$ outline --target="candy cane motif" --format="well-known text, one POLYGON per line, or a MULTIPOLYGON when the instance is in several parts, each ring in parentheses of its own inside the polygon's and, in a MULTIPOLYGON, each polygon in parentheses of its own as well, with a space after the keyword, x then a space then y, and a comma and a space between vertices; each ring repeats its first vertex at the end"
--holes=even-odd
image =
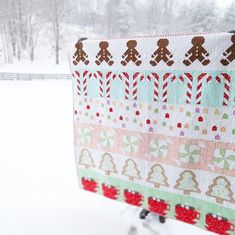
POLYGON ((111 92, 111 80, 116 78, 116 75, 114 74, 110 71, 106 74, 106 97, 110 98, 111 92))
POLYGON ((152 74, 147 75, 147 79, 151 82, 153 79, 154 81, 154 96, 153 100, 156 101, 160 100, 159 99, 159 78, 158 74, 154 73, 150 73, 152 74))
MULTIPOLYGON (((224 81, 224 86, 223 101, 223 106, 228 106, 229 104, 230 89, 231 83, 231 77, 226 73, 221 73, 222 77, 223 75, 224 81)), ((219 83, 221 83, 221 79, 219 75, 218 77, 217 75, 216 80, 219 83)))
POLYGON ((141 82, 144 78, 144 76, 139 73, 141 72, 136 72, 133 76, 133 89, 132 93, 134 101, 135 100, 137 100, 137 91, 138 79, 138 77, 141 82))
POLYGON ((197 80, 197 84, 196 99, 196 104, 201 104, 202 95, 202 91, 203 83, 204 78, 206 78, 206 82, 209 83, 212 79, 213 78, 209 75, 207 74, 209 73, 202 73, 198 76, 197 80))
POLYGON ((101 71, 97 71, 98 72, 94 73, 94 77, 97 79, 98 77, 99 81, 99 85, 100 97, 103 97, 104 96, 103 81, 103 75, 101 71))
POLYGON ((183 74, 179 77, 182 82, 186 82, 187 83, 186 98, 186 103, 189 103, 187 104, 191 103, 192 96, 193 80, 193 76, 189 73, 185 73, 183 74))
POLYGON ((100 97, 105 97, 109 98, 111 94, 111 80, 116 78, 116 76, 113 72, 109 71, 105 76, 101 71, 96 71, 98 72, 94 73, 94 77, 99 79, 99 85, 100 97), (104 79, 105 77, 105 81, 104 79))
POLYGON ((84 94, 82 95, 87 96, 87 79, 90 78, 91 78, 92 74, 88 71, 84 71, 81 77, 81 74, 77 71, 75 71, 75 75, 73 74, 74 79, 76 74, 77 80, 76 78, 77 84, 77 94, 79 95, 84 94))
POLYGON ((92 74, 90 72, 86 71, 84 71, 83 76, 83 95, 86 96, 87 96, 87 79, 90 78, 91 78, 92 74))
MULTIPOLYGON (((129 84, 130 79, 129 78, 129 74, 125 72, 123 72, 125 84, 125 99, 129 99, 129 95, 130 91, 129 93, 130 87, 130 82, 129 84)), ((120 74, 121 77, 119 78, 123 78, 122 77, 120 74)))
POLYGON ((137 92, 138 78, 141 82, 143 80, 144 76, 139 73, 141 72, 136 72, 133 76, 131 81, 128 73, 127 72, 123 72, 123 73, 119 75, 119 78, 125 82, 125 99, 131 99, 131 98, 135 100, 137 99, 137 92))
POLYGON ((81 81, 80 74, 78 71, 75 71, 75 75, 74 73, 73 76, 76 80, 77 82, 77 93, 80 97, 81 93, 81 83, 80 79, 81 81), (75 78, 77 77, 77 79, 75 78), (76 74, 76 77, 75 76, 76 74))
POLYGON ((168 96, 168 90, 169 78, 171 78, 171 82, 172 81, 176 80, 176 76, 171 73, 166 73, 163 77, 163 85, 162 100, 163 102, 167 102, 168 96))

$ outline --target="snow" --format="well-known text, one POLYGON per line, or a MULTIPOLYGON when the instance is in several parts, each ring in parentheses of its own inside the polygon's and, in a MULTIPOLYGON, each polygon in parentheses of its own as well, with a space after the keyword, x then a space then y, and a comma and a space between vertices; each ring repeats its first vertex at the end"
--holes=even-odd
POLYGON ((59 65, 53 64, 38 64, 30 62, 25 60, 26 61, 16 62, 13 64, 4 64, 0 65, 0 73, 22 73, 41 74, 70 74, 69 64, 64 62, 64 63, 59 65))
POLYGON ((80 191, 78 187, 74 157, 73 143, 72 90, 71 80, 51 81, 42 81, 0 81, 0 108, 1 112, 0 119, 0 187, 0 234, 7 235, 108 235, 152 235, 180 235, 184 234, 197 235, 213 234, 190 225, 168 219, 165 224, 159 224, 157 216, 151 215, 143 222, 137 217, 140 209, 107 199, 88 192, 80 191))

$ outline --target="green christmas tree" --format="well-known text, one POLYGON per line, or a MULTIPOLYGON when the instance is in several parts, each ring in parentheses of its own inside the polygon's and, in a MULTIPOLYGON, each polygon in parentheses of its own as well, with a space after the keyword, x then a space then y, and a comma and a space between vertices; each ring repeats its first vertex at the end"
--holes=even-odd
POLYGON ((198 186, 198 182, 196 180, 196 176, 192 171, 186 170, 180 174, 180 175, 177 181, 176 180, 176 185, 173 187, 176 189, 183 190, 183 193, 187 195, 190 195, 191 191, 192 192, 200 193, 201 192, 198 186))
POLYGON ((226 201, 234 203, 235 201, 233 197, 233 192, 231 188, 231 184, 226 177, 222 176, 217 176, 217 177, 213 179, 213 183, 209 186, 209 190, 205 193, 207 194, 205 195, 216 198, 216 202, 222 204, 223 204, 224 201, 226 201))
POLYGON ((135 179, 141 179, 140 175, 140 171, 138 169, 137 165, 135 161, 129 158, 129 159, 126 160, 123 168, 122 174, 129 177, 129 180, 133 181, 135 179))
POLYGON ((79 157, 79 163, 80 165, 84 165, 87 169, 90 167, 95 167, 94 162, 94 161, 91 156, 91 152, 90 154, 89 150, 85 149, 82 149, 79 157))
POLYGON ((102 158, 100 162, 100 169, 104 170, 106 175, 110 175, 112 173, 117 173, 116 167, 112 157, 111 154, 107 153, 104 153, 101 158, 102 158))
POLYGON ((160 165, 158 164, 156 164, 151 167, 151 170, 148 175, 147 181, 151 183, 154 183, 154 187, 157 188, 161 187, 159 186, 162 185, 168 187, 169 185, 167 181, 167 177, 165 176, 165 172, 164 168, 160 165))

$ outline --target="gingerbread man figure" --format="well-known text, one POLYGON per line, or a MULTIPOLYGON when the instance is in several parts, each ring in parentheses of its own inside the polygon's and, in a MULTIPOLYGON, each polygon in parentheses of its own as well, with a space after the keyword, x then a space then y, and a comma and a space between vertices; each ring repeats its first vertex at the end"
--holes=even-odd
POLYGON ((112 55, 110 53, 107 48, 108 48, 109 44, 107 41, 101 41, 99 45, 100 49, 101 48, 100 50, 96 56, 97 60, 94 62, 98 65, 99 65, 104 61, 109 65, 111 66, 114 62, 112 59, 112 55))
POLYGON ((135 65, 139 66, 142 62, 140 59, 141 56, 136 49, 135 49, 137 45, 137 41, 135 40, 130 40, 127 42, 127 46, 128 48, 122 56, 123 60, 121 62, 122 65, 125 66, 131 61, 135 63, 135 65))
POLYGON ((73 64, 76 65, 81 61, 86 65, 88 65, 89 64, 88 55, 86 54, 82 48, 83 48, 83 43, 80 41, 79 41, 75 44, 75 48, 77 49, 75 53, 74 54, 73 58, 74 58, 73 64))
POLYGON ((223 53, 223 57, 224 56, 226 57, 220 61, 224 66, 226 66, 235 59, 235 35, 232 35, 231 40, 233 44, 223 53))
POLYGON ((205 40, 205 38, 201 36, 197 36, 193 38, 191 42, 192 42, 193 46, 185 55, 187 58, 182 62, 187 66, 191 65, 195 60, 199 60, 202 64, 204 66, 208 65, 210 62, 211 61, 207 58, 209 55, 209 54, 206 50, 202 45, 204 44, 205 40))
POLYGON ((152 66, 156 66, 160 61, 164 61, 168 66, 170 66, 175 62, 172 60, 171 59, 173 56, 169 50, 168 51, 167 47, 169 43, 168 39, 159 39, 157 43, 158 47, 157 49, 152 55, 153 60, 150 61, 150 63, 152 66))

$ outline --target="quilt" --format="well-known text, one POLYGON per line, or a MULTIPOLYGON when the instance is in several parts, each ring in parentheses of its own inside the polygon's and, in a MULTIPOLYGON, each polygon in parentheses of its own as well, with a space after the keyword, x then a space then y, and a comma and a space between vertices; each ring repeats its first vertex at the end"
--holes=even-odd
POLYGON ((206 33, 200 34, 167 35, 142 37, 89 39, 75 43, 71 59, 71 67, 73 79, 74 111, 74 139, 77 171, 80 187, 85 190, 96 193, 105 197, 123 202, 146 209, 163 216, 179 220, 222 235, 234 234, 235 226, 235 44, 235 35, 231 33, 206 33))

